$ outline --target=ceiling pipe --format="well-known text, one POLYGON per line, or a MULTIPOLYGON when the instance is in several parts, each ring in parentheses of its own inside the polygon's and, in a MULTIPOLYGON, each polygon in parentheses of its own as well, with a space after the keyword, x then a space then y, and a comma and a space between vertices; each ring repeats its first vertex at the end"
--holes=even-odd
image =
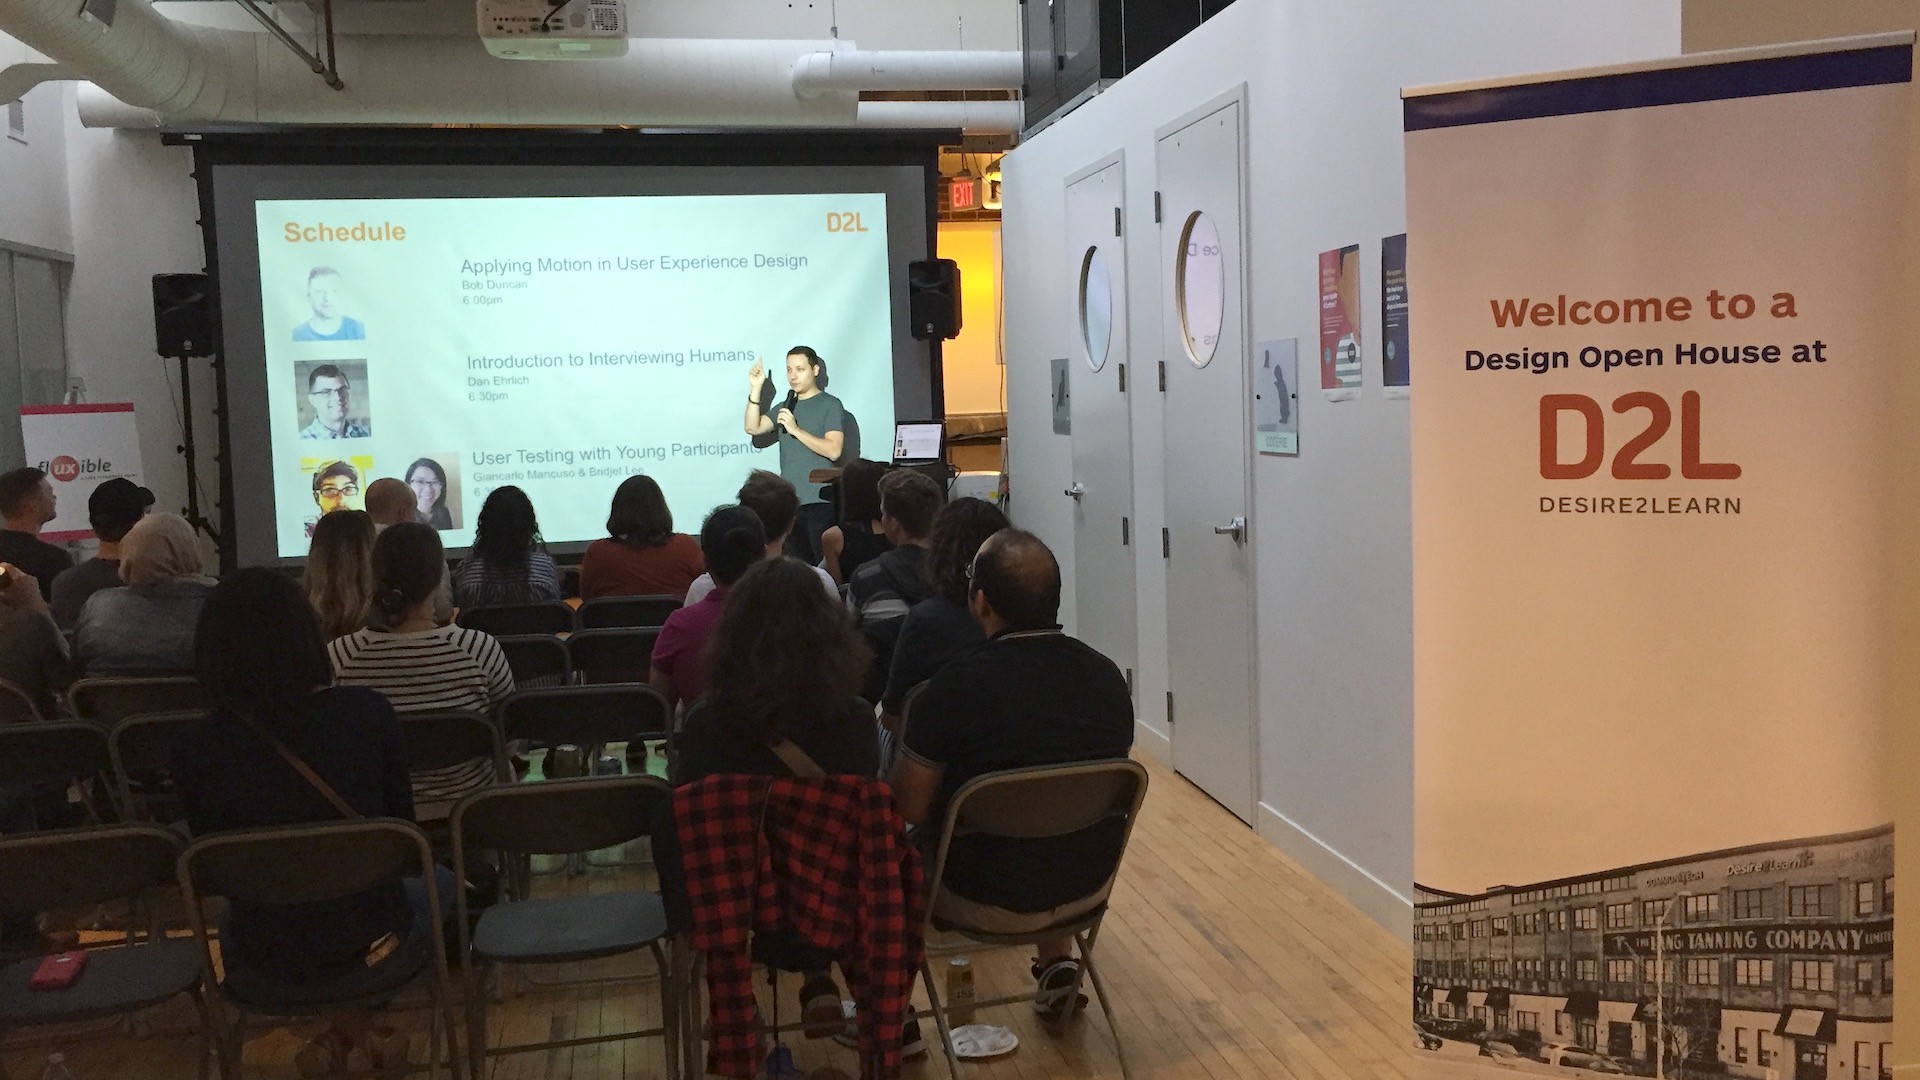
POLYGON ((1020 90, 1024 78, 1023 55, 1016 51, 863 51, 849 49, 813 51, 799 58, 792 67, 792 87, 798 96, 808 98, 837 91, 917 91, 1020 90))
POLYGON ((1023 107, 1019 101, 860 101, 857 112, 857 125, 863 128, 960 130, 966 135, 1007 135, 1020 133, 1023 117, 1023 107))
POLYGON ((110 25, 82 15, 72 0, 5 0, 0 3, 0 31, 65 67, 72 77, 87 78, 127 104, 170 114, 220 98, 226 67, 213 59, 219 50, 210 42, 219 32, 180 24, 157 13, 146 0, 122 0, 115 6, 110 25))

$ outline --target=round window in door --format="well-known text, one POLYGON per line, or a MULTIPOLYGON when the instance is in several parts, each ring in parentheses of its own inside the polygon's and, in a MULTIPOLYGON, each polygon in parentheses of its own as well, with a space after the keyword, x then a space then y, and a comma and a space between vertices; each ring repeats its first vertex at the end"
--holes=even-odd
POLYGON ((1083 257, 1079 283, 1079 316, 1082 342, 1090 368, 1096 372, 1103 368, 1110 348, 1113 314, 1113 301, 1109 269, 1098 246, 1090 246, 1083 257))
POLYGON ((1175 299, 1187 353, 1196 367, 1204 367, 1211 361, 1217 349, 1224 316, 1224 265, 1223 247, 1216 226, 1205 212, 1195 211, 1188 218, 1182 230, 1175 279, 1175 299))

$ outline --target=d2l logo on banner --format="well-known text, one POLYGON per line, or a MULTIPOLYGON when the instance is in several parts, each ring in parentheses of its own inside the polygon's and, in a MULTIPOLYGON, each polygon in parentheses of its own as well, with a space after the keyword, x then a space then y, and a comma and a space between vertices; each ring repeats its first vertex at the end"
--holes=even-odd
MULTIPOLYGON (((1540 476, 1550 480, 1576 480, 1591 477, 1600 469, 1607 445, 1605 416, 1597 400, 1582 394, 1548 394, 1540 399, 1540 476), (1559 424, 1562 413, 1576 413, 1585 420, 1584 454, 1577 462, 1562 462, 1559 455, 1559 424)), ((1660 443, 1672 425, 1672 411, 1666 398, 1649 391, 1634 391, 1614 399, 1611 410, 1619 415, 1643 409, 1650 415, 1646 427, 1620 445, 1612 460, 1611 475, 1619 480, 1664 480, 1673 472, 1666 463, 1639 461, 1640 456, 1660 443)), ((1701 395, 1694 390, 1680 394, 1680 473, 1683 478, 1701 480, 1730 480, 1740 478, 1741 466, 1731 462, 1704 462, 1701 458, 1701 395)))

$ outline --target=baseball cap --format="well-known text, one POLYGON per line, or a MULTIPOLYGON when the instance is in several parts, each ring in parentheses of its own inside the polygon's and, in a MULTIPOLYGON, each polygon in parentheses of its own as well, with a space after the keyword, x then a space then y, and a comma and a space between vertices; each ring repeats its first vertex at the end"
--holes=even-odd
POLYGON ((113 478, 98 484, 90 496, 88 506, 89 521, 96 532, 123 532, 139 521, 156 499, 151 491, 124 478, 113 478))

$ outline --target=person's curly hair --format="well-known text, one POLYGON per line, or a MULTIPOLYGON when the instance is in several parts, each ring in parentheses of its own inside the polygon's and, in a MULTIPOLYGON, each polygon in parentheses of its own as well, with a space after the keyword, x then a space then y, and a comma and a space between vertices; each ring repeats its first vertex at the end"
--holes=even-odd
POLYGON ((792 558, 780 557, 756 563, 728 590, 722 615, 705 645, 707 705, 719 726, 766 745, 789 739, 798 740, 842 711, 860 693, 873 655, 842 607, 823 587, 816 570, 792 558))
POLYGON ((923 574, 936 593, 956 603, 966 604, 968 592, 968 570, 980 546, 991 536, 1009 526, 1008 520, 998 508, 983 500, 969 497, 954 500, 940 512, 927 539, 923 574))

